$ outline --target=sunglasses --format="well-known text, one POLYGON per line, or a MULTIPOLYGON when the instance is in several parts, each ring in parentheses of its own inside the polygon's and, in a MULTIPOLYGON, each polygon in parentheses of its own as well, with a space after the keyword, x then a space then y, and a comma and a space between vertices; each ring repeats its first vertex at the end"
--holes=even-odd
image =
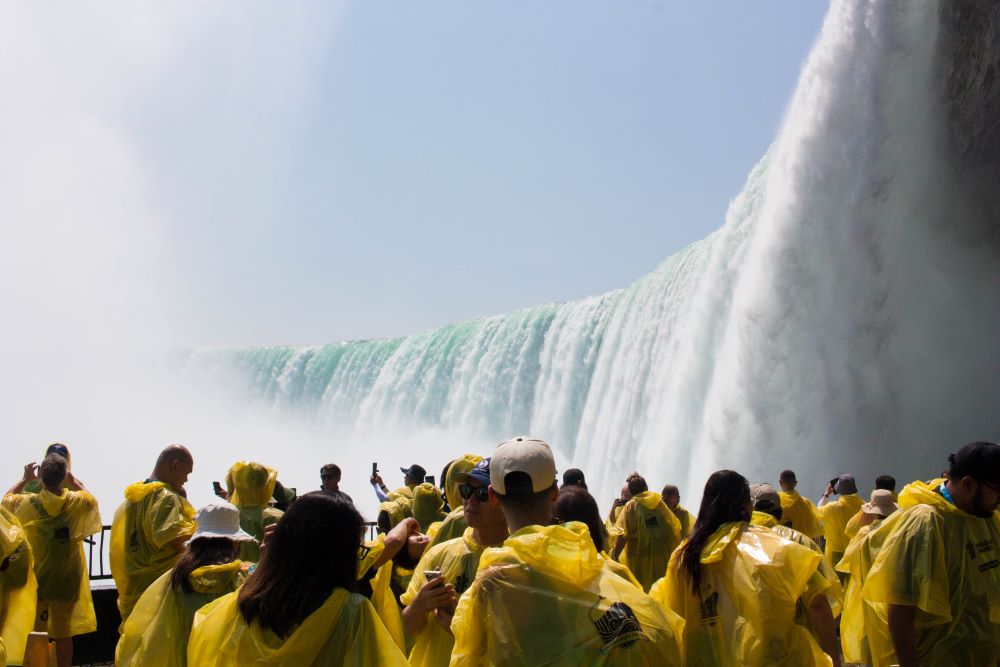
POLYGON ((320 477, 325 480, 326 479, 332 479, 336 478, 336 476, 331 474, 321 474, 320 477))
POLYGON ((471 484, 465 483, 459 485, 459 492, 463 500, 468 500, 474 495, 479 502, 487 502, 489 497, 488 491, 488 487, 473 487, 471 484))

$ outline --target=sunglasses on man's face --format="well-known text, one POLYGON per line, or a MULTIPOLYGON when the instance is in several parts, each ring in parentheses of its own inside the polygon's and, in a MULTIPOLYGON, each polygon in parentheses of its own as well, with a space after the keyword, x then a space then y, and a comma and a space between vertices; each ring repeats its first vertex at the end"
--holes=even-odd
POLYGON ((322 480, 331 479, 335 479, 336 477, 335 475, 329 474, 321 474, 320 476, 322 480))
POLYGON ((459 492, 463 500, 468 500, 474 495, 479 502, 487 502, 489 497, 488 492, 488 487, 473 487, 471 484, 466 483, 459 485, 459 492))

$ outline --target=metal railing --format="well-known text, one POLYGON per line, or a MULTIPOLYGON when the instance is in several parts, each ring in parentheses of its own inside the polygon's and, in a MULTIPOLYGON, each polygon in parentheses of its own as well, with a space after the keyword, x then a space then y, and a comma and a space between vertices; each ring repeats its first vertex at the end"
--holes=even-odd
MULTIPOLYGON (((110 533, 111 525, 103 525, 101 532, 84 540, 87 545, 88 577, 91 581, 112 579, 109 560, 110 533)), ((364 522, 364 531, 369 542, 377 539, 378 531, 376 522, 364 522)))
POLYGON ((110 525, 103 525, 100 534, 96 534, 84 540, 88 547, 88 574, 90 580, 104 580, 111 579, 110 565, 108 559, 110 525), (97 557, 95 562, 95 548, 97 552, 97 557), (95 563, 97 571, 95 574, 95 563))

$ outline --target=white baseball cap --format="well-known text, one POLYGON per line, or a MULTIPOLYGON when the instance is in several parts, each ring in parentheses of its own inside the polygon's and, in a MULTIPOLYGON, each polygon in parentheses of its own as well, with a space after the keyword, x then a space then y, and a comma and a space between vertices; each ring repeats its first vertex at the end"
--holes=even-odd
POLYGON ((506 496, 511 495, 526 495, 547 490, 554 484, 556 475, 556 469, 553 455, 548 444, 540 439, 523 436, 507 440, 499 444, 490 462, 490 483, 496 493, 506 496))
POLYGON ((187 544, 199 538, 227 538, 237 541, 257 541, 255 537, 242 530, 240 526, 240 513, 238 508, 225 501, 215 501, 199 509, 196 516, 197 530, 186 543, 187 544))

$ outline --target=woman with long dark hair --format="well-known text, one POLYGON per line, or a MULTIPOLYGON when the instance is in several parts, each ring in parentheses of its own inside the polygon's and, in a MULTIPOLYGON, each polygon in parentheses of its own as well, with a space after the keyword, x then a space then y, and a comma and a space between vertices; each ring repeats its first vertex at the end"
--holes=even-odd
POLYGON ((122 635, 117 647, 115 664, 121 667, 134 666, 151 667, 184 667, 187 663, 187 644, 195 612, 201 607, 239 588, 244 579, 242 563, 239 559, 241 543, 255 539, 240 529, 240 511, 228 502, 222 501, 210 504, 200 510, 196 516, 198 528, 186 545, 186 549, 179 557, 173 569, 165 573, 144 592, 122 626, 122 635))
POLYGON ((279 521, 257 566, 238 593, 228 595, 200 610, 189 643, 188 658, 191 665, 223 667, 262 664, 273 666, 306 667, 313 665, 407 665, 406 660, 365 597, 354 592, 363 521, 353 505, 340 495, 316 491, 299 498, 279 521))
POLYGON ((819 571, 822 556, 765 528, 749 525, 752 509, 748 480, 730 469, 712 473, 706 484, 697 520, 687 541, 672 554, 666 577, 655 584, 650 594, 685 619, 684 634, 685 660, 688 665, 778 665, 791 666, 830 665, 840 665, 838 648, 833 633, 833 621, 826 598, 821 594, 830 584, 819 571), (797 607, 801 600, 816 627, 822 627, 829 659, 808 630, 794 622, 797 607))

